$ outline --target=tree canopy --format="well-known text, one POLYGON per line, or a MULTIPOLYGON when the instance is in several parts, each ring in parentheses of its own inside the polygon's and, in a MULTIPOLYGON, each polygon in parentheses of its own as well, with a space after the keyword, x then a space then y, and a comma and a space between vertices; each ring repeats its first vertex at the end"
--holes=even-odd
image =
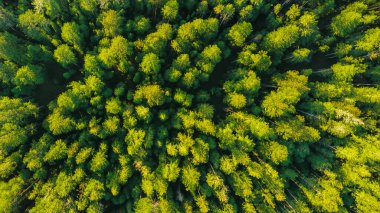
POLYGON ((316 0, 312 1, 238 0, 142 0, 135 1, 114 0, 0 0, 0 212, 29 212, 33 213, 56 212, 135 212, 140 213, 163 212, 216 212, 220 213, 249 212, 380 212, 380 17, 380 3, 375 0, 316 0))

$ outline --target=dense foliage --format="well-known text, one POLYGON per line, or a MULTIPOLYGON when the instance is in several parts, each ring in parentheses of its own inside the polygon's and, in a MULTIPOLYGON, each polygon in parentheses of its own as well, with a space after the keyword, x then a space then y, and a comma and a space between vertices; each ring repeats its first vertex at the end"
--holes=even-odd
POLYGON ((380 136, 379 132, 380 98, 380 33, 379 2, 375 0, 315 0, 311 1, 289 0, 137 0, 0 0, 0 212, 205 212, 380 212, 380 136))

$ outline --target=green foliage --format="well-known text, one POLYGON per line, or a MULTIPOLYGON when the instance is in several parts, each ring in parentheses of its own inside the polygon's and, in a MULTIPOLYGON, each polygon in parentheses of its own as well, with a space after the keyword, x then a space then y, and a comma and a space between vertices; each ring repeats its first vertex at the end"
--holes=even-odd
POLYGON ((228 37, 233 45, 235 46, 239 46, 239 47, 243 46, 245 41, 247 38, 252 32, 252 26, 250 23, 246 22, 240 22, 242 23, 238 23, 232 26, 228 34, 228 37))
POLYGON ((137 17, 135 21, 135 25, 137 33, 142 34, 148 32, 151 28, 151 24, 149 19, 145 17, 137 17))
POLYGON ((44 158, 44 161, 46 161, 50 163, 53 163, 54 161, 61 160, 65 158, 67 153, 67 147, 65 142, 61 140, 57 140, 50 148, 48 152, 46 154, 44 158))
POLYGON ((120 100, 116 98, 112 98, 112 99, 107 100, 105 108, 107 110, 105 111, 111 114, 118 114, 120 113, 122 109, 120 100))
POLYGON ((222 24, 225 22, 229 21, 233 16, 235 12, 235 9, 233 5, 231 4, 218 4, 218 5, 214 7, 214 13, 218 15, 220 19, 222 24))
POLYGON ((343 185, 336 181, 336 174, 326 171, 324 177, 318 179, 317 183, 318 189, 308 189, 305 187, 301 186, 302 191, 304 192, 309 202, 310 202, 315 206, 317 210, 321 211, 332 212, 337 212, 341 208, 343 204, 342 200, 340 196, 340 191, 343 185))
POLYGON ((380 28, 377 27, 377 28, 368 29, 362 38, 356 42, 356 49, 367 52, 370 54, 370 58, 373 59, 374 59, 378 58, 378 54, 376 51, 376 49, 378 49, 380 45, 380 28))
POLYGON ((221 53, 222 53, 220 49, 217 45, 211 45, 206 47, 205 47, 199 56, 199 60, 197 61, 197 65, 201 70, 207 74, 209 74, 213 71, 215 64, 219 63, 221 60, 221 53))
POLYGON ((368 6, 362 2, 356 2, 349 5, 343 10, 342 10, 340 14, 333 18, 333 19, 331 23, 331 28, 334 35, 345 37, 354 32, 356 28, 365 22, 363 15, 363 13, 367 10, 368 6))
POLYGON ((189 107, 192 105, 192 101, 193 97, 192 95, 186 93, 185 91, 179 89, 175 91, 174 98, 173 98, 175 102, 176 102, 182 105, 182 106, 189 107))
POLYGON ((164 179, 168 180, 169 182, 173 182, 179 177, 180 169, 177 162, 172 162, 170 163, 166 163, 168 164, 163 165, 162 171, 162 175, 164 179))
POLYGON ((16 74, 17 70, 18 69, 16 64, 10 61, 5 61, 4 63, 0 63, 0 68, 1 72, 0 73, 0 77, 1 83, 3 83, 5 85, 9 85, 14 78, 16 74))
POLYGON ((108 165, 106 152, 107 150, 106 143, 105 145, 104 143, 100 145, 99 150, 100 151, 96 152, 90 162, 90 170, 94 172, 94 173, 98 172, 102 172, 107 166, 108 165))
POLYGON ((160 61, 158 57, 158 56, 153 53, 149 53, 145 55, 144 56, 140 65, 142 72, 146 74, 146 75, 150 75, 157 74, 160 70, 160 61))
POLYGON ((270 66, 271 66, 272 62, 271 63, 271 58, 268 54, 267 51, 263 51, 261 50, 256 53, 257 46, 254 42, 249 45, 244 47, 242 52, 239 53, 238 58, 238 63, 239 63, 252 69, 256 69, 259 71, 267 71, 270 66))
POLYGON ((1 145, 1 150, 6 153, 10 153, 13 149, 26 142, 28 138, 28 134, 27 129, 25 129, 15 124, 11 123, 5 123, 0 130, 1 135, 0 139, 1 145))
POLYGON ((64 117, 60 112, 56 112, 54 113, 49 115, 48 119, 47 117, 47 121, 49 124, 49 128, 53 134, 57 134, 56 135, 65 133, 69 132, 74 129, 74 122, 71 118, 67 117, 64 117))
POLYGON ((137 201, 135 210, 137 213, 141 213, 150 212, 154 211, 154 204, 152 200, 148 198, 142 198, 137 201))
POLYGON ((283 121, 279 121, 277 124, 276 128, 276 132, 285 140, 292 140, 296 142, 314 142, 319 140, 320 136, 318 130, 315 129, 311 127, 306 126, 305 127, 303 123, 305 119, 301 117, 297 117, 297 118, 293 120, 283 121))
POLYGON ((111 40, 111 44, 108 48, 104 48, 100 50, 99 57, 100 61, 104 63, 107 67, 111 68, 112 67, 117 67, 119 71, 126 72, 131 68, 126 67, 129 63, 128 58, 128 56, 132 55, 133 52, 132 45, 128 40, 121 36, 116 36, 111 40))
POLYGON ((19 64, 23 63, 27 60, 24 53, 23 52, 23 44, 22 40, 12 34, 6 32, 4 33, 0 32, 0 58, 7 61, 12 61, 19 64))
POLYGON ((294 113, 295 111, 294 105, 299 101, 303 94, 309 91, 309 88, 305 85, 307 82, 307 77, 299 74, 295 71, 289 71, 280 78, 275 78, 274 80, 278 85, 277 91, 271 91, 269 95, 267 95, 262 103, 262 107, 264 111, 264 114, 270 117, 279 117, 284 115, 288 113, 294 113))
POLYGON ((5 9, 7 8, 2 7, 1 9, 0 7, 0 13, 3 15, 0 18, 0 30, 9 30, 11 28, 15 27, 16 23, 17 25, 17 20, 16 15, 12 13, 12 11, 5 9))
POLYGON ((83 39, 80 31, 80 27, 74 22, 68 22, 63 25, 61 29, 61 36, 63 40, 64 41, 71 45, 72 45, 80 50, 82 45, 83 45, 83 39))
POLYGON ((172 37, 173 33, 173 30, 171 25, 166 23, 162 23, 164 24, 157 25, 156 29, 157 29, 155 32, 148 34, 142 42, 140 47, 144 53, 152 52, 159 56, 163 54, 166 47, 166 46, 172 37))
POLYGON ((295 4, 292 4, 288 11, 286 13, 287 18, 291 19, 289 20, 295 20, 299 15, 300 17, 301 10, 299 6, 295 4))
POLYGON ((288 152, 287 147, 274 141, 269 141, 271 142, 265 142, 262 145, 261 151, 265 157, 272 161, 274 164, 278 164, 282 162, 287 160, 288 156, 288 152))
POLYGON ((19 197, 19 193, 23 191, 22 190, 25 184, 24 180, 20 177, 15 177, 6 182, 1 181, 0 184, 0 196, 1 200, 0 205, 1 211, 6 212, 17 211, 19 208, 18 203, 20 202, 19 197))
POLYGON ((199 48, 199 44, 192 42, 196 40, 203 39, 206 44, 214 38, 215 38, 219 30, 219 21, 213 17, 208 19, 195 19, 194 21, 185 23, 180 26, 177 33, 177 37, 171 42, 171 46, 175 51, 179 53, 190 52, 190 48, 199 48))
POLYGON ((41 13, 35 12, 31 10, 28 10, 18 16, 18 22, 22 31, 28 36, 33 39, 35 39, 39 41, 44 41, 48 38, 46 38, 46 34, 49 30, 49 21, 41 13))
POLYGON ((291 25, 284 26, 279 28, 272 32, 268 33, 264 40, 264 47, 270 51, 281 50, 279 51, 284 50, 288 48, 296 42, 299 38, 299 27, 293 24, 289 24, 291 25))
POLYGON ((85 183, 83 195, 86 196, 84 197, 91 201, 98 201, 102 199, 105 195, 105 189, 103 183, 98 180, 94 179, 90 179, 85 183))
POLYGON ((228 105, 233 107, 237 109, 238 109, 242 108, 246 106, 246 97, 244 95, 236 93, 230 93, 227 98, 227 101, 228 105))
POLYGON ((307 61, 311 52, 309 49, 305 48, 300 48, 302 49, 298 49, 293 52, 292 55, 293 58, 292 59, 293 62, 298 63, 307 61))
POLYGON ((8 97, 1 97, 0 100, 0 124, 3 124, 9 122, 13 122, 17 123, 28 122, 27 118, 31 116, 37 116, 38 112, 38 107, 30 102, 24 102, 20 99, 12 99, 8 97))
POLYGON ((183 168, 182 173, 182 182, 186 188, 186 190, 190 191, 190 192, 194 193, 197 188, 198 186, 199 188, 199 180, 201 175, 199 171, 197 171, 197 169, 191 166, 186 166, 188 167, 183 168))
POLYGON ((59 63, 63 66, 67 66, 72 65, 77 63, 77 59, 73 50, 67 45, 64 44, 57 47, 54 52, 54 56, 57 62, 59 63))
POLYGON ((166 3, 162 9, 162 14, 164 19, 170 20, 174 20, 177 17, 178 13, 179 5, 177 1, 175 0, 171 0, 167 2, 166 3))
POLYGON ((379 152, 380 78, 379 54, 380 40, 378 1, 374 0, 352 1, 319 0, 311 1, 215 0, 147 0, 133 1, 111 0, 36 0, 0 1, 0 212, 288 212, 378 212, 380 208, 379 152))
POLYGON ((148 86, 143 86, 138 88, 135 93, 134 96, 134 102, 139 103, 140 103, 143 101, 144 101, 150 106, 158 106, 162 105, 165 101, 165 93, 161 88, 159 85, 146 85, 148 86))
POLYGON ((28 66, 24 66, 17 70, 17 71, 14 77, 13 82, 16 86, 22 90, 26 87, 26 88, 41 84, 44 82, 44 78, 41 67, 34 65, 26 65, 28 66))
POLYGON ((123 30, 122 23, 123 25, 123 17, 119 15, 117 11, 113 10, 108 10, 99 15, 99 21, 102 25, 103 27, 102 32, 103 32, 105 36, 111 37, 115 37, 121 34, 123 30))
POLYGON ((333 76, 334 80, 339 81, 351 81, 355 75, 361 73, 365 72, 366 66, 367 65, 359 64, 352 64, 340 63, 336 63, 338 64, 334 64, 331 68, 333 73, 333 76))

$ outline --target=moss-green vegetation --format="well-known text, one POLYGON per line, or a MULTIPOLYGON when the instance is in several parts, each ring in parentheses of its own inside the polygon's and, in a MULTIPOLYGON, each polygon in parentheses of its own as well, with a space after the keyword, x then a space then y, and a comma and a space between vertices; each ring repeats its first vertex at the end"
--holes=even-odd
POLYGON ((312 0, 306 1, 240 0, 0 0, 0 212, 141 212, 227 212, 380 212, 380 138, 379 134, 380 96, 380 3, 375 0, 312 0))

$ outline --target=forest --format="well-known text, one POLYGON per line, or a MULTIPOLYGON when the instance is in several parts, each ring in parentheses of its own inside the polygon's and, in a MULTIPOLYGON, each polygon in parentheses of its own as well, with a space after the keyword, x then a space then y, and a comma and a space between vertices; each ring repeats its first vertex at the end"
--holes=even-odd
POLYGON ((380 211, 380 2, 375 0, 102 0, 0 0, 0 213, 26 212, 37 213, 113 212, 118 213, 168 213, 172 212, 261 213, 353 212, 374 213, 380 211))

